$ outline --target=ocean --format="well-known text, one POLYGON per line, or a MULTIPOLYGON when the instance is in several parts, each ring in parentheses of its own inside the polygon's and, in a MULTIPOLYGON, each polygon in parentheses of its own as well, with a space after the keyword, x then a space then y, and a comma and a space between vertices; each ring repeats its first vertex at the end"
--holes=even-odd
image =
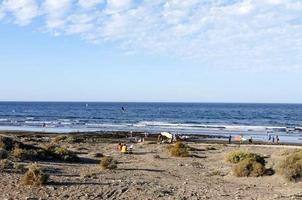
POLYGON ((241 134, 258 139, 264 140, 268 134, 278 134, 281 139, 292 140, 299 142, 302 135, 302 104, 252 104, 230 103, 118 103, 52 102, 0 102, 0 130, 16 130, 33 131, 56 132, 72 132, 77 131, 81 132, 94 131, 140 131, 154 133, 164 131, 185 134, 205 134, 225 136, 230 135, 237 135, 241 134))

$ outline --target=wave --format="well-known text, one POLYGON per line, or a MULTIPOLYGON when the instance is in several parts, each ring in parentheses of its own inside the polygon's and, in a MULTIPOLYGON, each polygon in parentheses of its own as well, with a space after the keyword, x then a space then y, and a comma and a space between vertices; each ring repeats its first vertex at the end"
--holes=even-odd
POLYGON ((290 127, 292 128, 286 127, 281 127, 263 126, 243 125, 228 125, 218 124, 214 125, 212 124, 190 123, 171 123, 156 121, 142 121, 135 124, 132 126, 137 127, 162 127, 180 129, 205 129, 221 131, 221 130, 232 131, 245 131, 243 132, 252 131, 262 132, 273 131, 279 132, 296 131, 302 131, 302 127, 290 127))
POLYGON ((13 126, 42 127, 46 124, 46 127, 52 127, 76 129, 90 129, 95 128, 101 130, 126 130, 149 131, 168 131, 192 133, 199 132, 209 132, 213 133, 230 132, 234 132, 238 133, 243 132, 255 132, 259 133, 280 132, 302 132, 302 127, 263 126, 250 125, 230 124, 209 124, 193 122, 187 123, 186 122, 182 123, 171 122, 161 121, 137 121, 133 123, 129 121, 120 121, 104 122, 96 120, 86 119, 70 119, 62 118, 51 120, 41 120, 29 118, 17 119, 12 119, 0 118, 0 126, 13 126))

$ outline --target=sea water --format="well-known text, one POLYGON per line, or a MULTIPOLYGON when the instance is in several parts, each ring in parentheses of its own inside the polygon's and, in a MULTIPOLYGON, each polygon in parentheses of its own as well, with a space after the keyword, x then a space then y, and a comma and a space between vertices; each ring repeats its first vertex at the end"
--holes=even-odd
POLYGON ((252 137, 257 140, 266 140, 268 134, 279 135, 280 139, 293 142, 301 142, 300 137, 302 138, 302 104, 251 104, 229 103, 124 103, 71 102, 0 102, 0 130, 19 130, 34 131, 57 132, 72 132, 77 131, 81 132, 92 131, 141 131, 153 133, 164 131, 169 131, 174 133, 189 134, 202 134, 222 136, 235 135, 244 135, 247 137, 252 137))

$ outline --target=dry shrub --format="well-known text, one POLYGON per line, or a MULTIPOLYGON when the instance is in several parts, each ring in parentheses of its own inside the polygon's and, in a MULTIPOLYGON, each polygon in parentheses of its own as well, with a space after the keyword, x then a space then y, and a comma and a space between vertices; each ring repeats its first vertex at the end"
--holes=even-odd
POLYGON ((223 172, 219 170, 215 170, 211 172, 210 171, 210 176, 225 176, 225 174, 223 174, 223 172))
POLYGON ((302 178, 302 150, 296 149, 297 150, 286 151, 281 155, 285 156, 284 158, 280 160, 276 170, 278 174, 282 175, 284 178, 290 181, 300 181, 302 178))
POLYGON ((266 170, 264 164, 261 163, 252 158, 249 158, 242 160, 235 165, 233 167, 233 172, 235 176, 240 177, 257 177, 262 176, 265 174, 266 170))
POLYGON ((97 178, 97 173, 93 171, 86 168, 84 170, 83 168, 80 172, 80 177, 83 178, 97 178))
POLYGON ((0 151, 0 159, 6 159, 8 156, 8 152, 4 149, 1 148, 0 151))
POLYGON ((168 148, 168 150, 171 156, 178 157, 188 157, 190 156, 189 151, 190 151, 190 147, 189 146, 184 144, 181 142, 177 142, 177 143, 173 145, 169 145, 168 148))
POLYGON ((24 164, 14 163, 13 167, 15 171, 16 172, 25 173, 27 169, 26 169, 24 164))
POLYGON ((105 157, 101 159, 100 166, 101 170, 103 170, 110 169, 110 170, 118 168, 117 167, 117 161, 113 159, 114 158, 107 156, 109 157, 105 157))
POLYGON ((156 159, 160 159, 162 158, 158 155, 154 155, 153 158, 156 159))
POLYGON ((18 158, 16 159, 20 159, 24 158, 24 154, 25 154, 23 150, 24 149, 19 148, 21 147, 16 146, 13 150, 12 153, 13 157, 18 158))
POLYGON ((265 161, 263 157, 257 154, 243 151, 239 150, 235 150, 230 152, 225 155, 225 160, 228 162, 235 164, 247 159, 253 160, 262 164, 263 165, 265 165, 265 161))
POLYGON ((58 143, 65 140, 67 137, 68 136, 63 135, 59 135, 53 138, 53 142, 58 143))
POLYGON ((31 164, 33 165, 29 166, 28 170, 24 175, 22 178, 23 183, 26 185, 40 186, 46 184, 49 178, 49 176, 48 175, 43 173, 41 169, 35 164, 31 164))
POLYGON ((69 136, 65 135, 58 135, 60 136, 56 136, 53 140, 55 143, 64 142, 71 143, 75 143, 82 142, 82 140, 81 139, 77 137, 72 135, 67 135, 69 136))
POLYGON ((11 169, 13 169, 14 165, 14 163, 7 159, 2 159, 4 160, 0 160, 0 169, 1 171, 11 169))

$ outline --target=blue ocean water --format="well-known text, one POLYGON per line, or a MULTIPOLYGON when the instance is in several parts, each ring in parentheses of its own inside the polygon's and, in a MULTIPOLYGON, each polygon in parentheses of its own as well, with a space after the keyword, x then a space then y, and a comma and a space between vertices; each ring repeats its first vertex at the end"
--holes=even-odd
POLYGON ((38 102, 0 102, 0 130, 37 130, 66 132, 73 131, 111 131, 125 130, 155 132, 164 131, 168 131, 180 133, 194 133, 201 134, 205 133, 216 134, 230 134, 247 133, 264 134, 268 132, 280 132, 296 134, 302 133, 302 104, 256 104, 202 103, 96 103, 38 102))

